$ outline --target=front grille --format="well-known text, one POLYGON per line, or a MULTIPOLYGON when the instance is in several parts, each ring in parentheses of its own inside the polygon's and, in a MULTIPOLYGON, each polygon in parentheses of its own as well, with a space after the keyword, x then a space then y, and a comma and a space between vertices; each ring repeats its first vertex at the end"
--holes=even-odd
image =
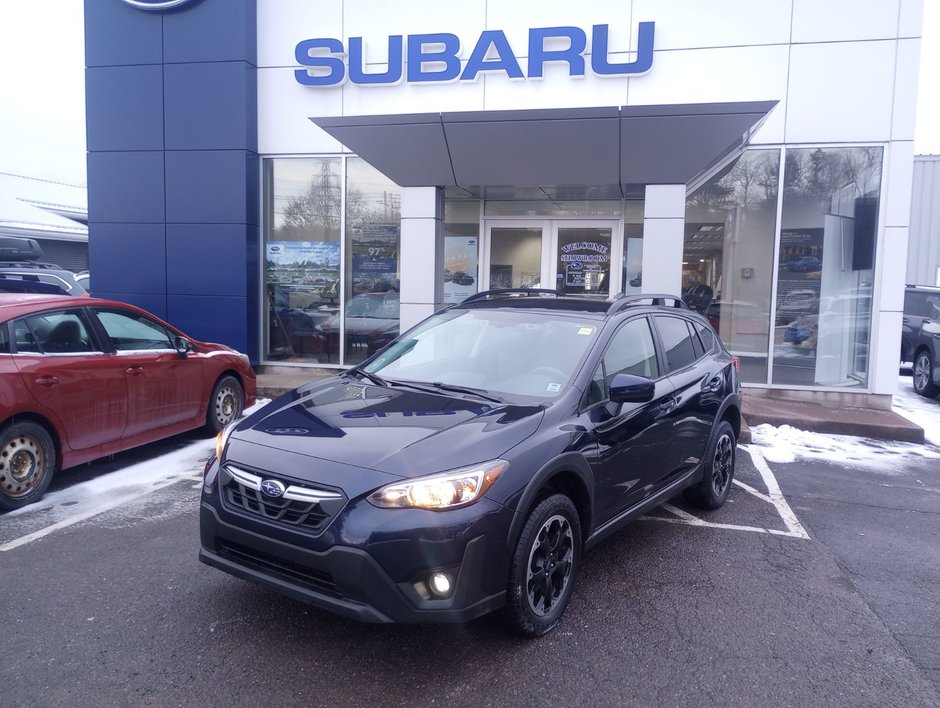
POLYGON ((222 500, 228 510, 264 519, 273 523, 314 534, 320 534, 346 503, 346 496, 339 490, 302 483, 282 482, 282 486, 285 490, 282 497, 271 496, 261 491, 261 482, 270 478, 257 473, 227 464, 223 469, 222 500))
POLYGON ((337 589, 332 576, 329 572, 317 570, 289 561, 228 541, 221 541, 218 551, 220 555, 252 569, 307 587, 316 591, 336 597, 342 596, 337 589))

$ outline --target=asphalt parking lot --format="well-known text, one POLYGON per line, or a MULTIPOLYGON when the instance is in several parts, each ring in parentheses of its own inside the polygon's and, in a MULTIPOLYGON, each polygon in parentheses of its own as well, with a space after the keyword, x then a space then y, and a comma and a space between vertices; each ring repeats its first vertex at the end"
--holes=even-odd
POLYGON ((519 640, 506 634, 495 616, 463 626, 379 626, 359 624, 309 608, 201 565, 196 559, 199 470, 211 443, 185 436, 81 469, 58 483, 47 504, 0 518, 0 626, 5 650, 0 675, 5 706, 94 705, 543 705, 940 706, 940 551, 940 473, 932 459, 894 455, 875 466, 847 466, 836 460, 803 459, 789 464, 763 463, 759 448, 739 452, 737 483, 725 508, 704 516, 675 501, 588 553, 568 612, 557 631, 541 640, 519 640), (136 462, 164 472, 136 486, 113 481, 136 462))

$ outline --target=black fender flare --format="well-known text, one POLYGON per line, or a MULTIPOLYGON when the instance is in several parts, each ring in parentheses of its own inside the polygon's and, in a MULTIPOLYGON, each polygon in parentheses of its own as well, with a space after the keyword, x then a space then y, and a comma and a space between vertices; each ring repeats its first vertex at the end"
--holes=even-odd
POLYGON ((583 538, 587 537, 593 515, 595 483, 593 470, 585 458, 577 452, 565 452, 544 464, 533 476, 522 492, 515 509, 507 540, 510 549, 515 547, 530 509, 534 506, 535 499, 548 480, 561 472, 570 472, 578 478, 585 490, 586 518, 582 518, 583 538))

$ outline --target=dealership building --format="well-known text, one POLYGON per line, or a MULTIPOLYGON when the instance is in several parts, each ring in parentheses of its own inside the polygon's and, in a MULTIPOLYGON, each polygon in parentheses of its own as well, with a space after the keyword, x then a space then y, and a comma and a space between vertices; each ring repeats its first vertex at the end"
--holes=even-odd
POLYGON ((248 352, 255 365, 338 367, 354 364, 435 310, 483 289, 537 287, 602 298, 617 292, 678 293, 714 323, 727 347, 741 358, 745 386, 885 406, 896 386, 910 213, 915 111, 922 14, 922 0, 590 0, 586 2, 491 0, 387 2, 383 0, 85 0, 89 257, 94 293, 142 305, 198 338, 224 342, 248 352))

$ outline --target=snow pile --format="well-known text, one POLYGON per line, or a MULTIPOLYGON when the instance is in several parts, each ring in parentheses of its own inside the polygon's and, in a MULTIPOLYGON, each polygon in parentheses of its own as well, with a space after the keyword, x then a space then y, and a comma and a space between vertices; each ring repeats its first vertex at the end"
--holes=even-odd
POLYGON ((892 410, 923 428, 927 442, 933 445, 940 446, 940 398, 929 399, 916 394, 913 389, 911 376, 899 376, 897 393, 893 396, 892 410))

